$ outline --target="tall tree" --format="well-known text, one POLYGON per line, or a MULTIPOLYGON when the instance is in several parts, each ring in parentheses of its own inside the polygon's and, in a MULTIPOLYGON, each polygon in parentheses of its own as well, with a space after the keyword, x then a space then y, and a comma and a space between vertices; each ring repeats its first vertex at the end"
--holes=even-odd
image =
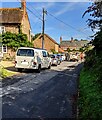
POLYGON ((92 4, 89 8, 88 6, 88 8, 83 15, 83 18, 86 13, 90 13, 91 19, 89 19, 87 20, 88 24, 92 29, 92 30, 96 29, 100 29, 99 30, 94 36, 94 38, 92 42, 92 43, 95 47, 96 52, 97 52, 101 51, 102 47, 102 1, 98 0, 93 3, 92 4))
POLYGON ((88 9, 84 12, 83 17, 84 17, 86 13, 90 13, 90 16, 91 18, 87 20, 88 26, 90 26, 92 29, 93 31, 95 28, 102 29, 102 1, 98 0, 97 0, 93 3, 92 4, 92 5, 88 7, 88 9))

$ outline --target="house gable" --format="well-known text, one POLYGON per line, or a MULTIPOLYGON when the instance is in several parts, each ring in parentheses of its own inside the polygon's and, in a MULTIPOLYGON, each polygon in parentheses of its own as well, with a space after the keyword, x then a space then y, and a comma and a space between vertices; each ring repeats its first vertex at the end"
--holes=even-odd
MULTIPOLYGON (((46 34, 44 34, 44 47, 47 51, 51 52, 51 50, 56 50, 54 51, 58 52, 59 44, 48 35, 46 34)), ((34 47, 38 48, 42 48, 42 34, 38 36, 34 41, 34 47)))

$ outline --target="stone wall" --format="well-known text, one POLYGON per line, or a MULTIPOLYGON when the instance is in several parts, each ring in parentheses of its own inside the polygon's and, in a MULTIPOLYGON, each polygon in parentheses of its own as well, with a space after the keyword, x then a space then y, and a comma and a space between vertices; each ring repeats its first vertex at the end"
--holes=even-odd
POLYGON ((18 25, 17 25, 6 24, 2 26, 5 26, 5 30, 6 32, 17 33, 15 34, 19 33, 19 29, 18 25))
POLYGON ((30 25, 28 20, 28 16, 26 14, 24 18, 23 16, 21 28, 22 28, 22 33, 27 34, 28 40, 31 41, 31 36, 30 29, 30 25))
POLYGON ((15 52, 8 48, 7 51, 7 53, 3 53, 3 60, 9 60, 14 61, 15 59, 16 52, 15 52))

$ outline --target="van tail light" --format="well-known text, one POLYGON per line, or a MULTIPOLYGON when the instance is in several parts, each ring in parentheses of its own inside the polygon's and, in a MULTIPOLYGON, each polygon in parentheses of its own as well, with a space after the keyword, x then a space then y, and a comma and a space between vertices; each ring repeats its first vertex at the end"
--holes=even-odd
POLYGON ((15 61, 15 64, 17 64, 17 61, 15 61))
POLYGON ((38 63, 34 62, 32 63, 35 65, 38 63))

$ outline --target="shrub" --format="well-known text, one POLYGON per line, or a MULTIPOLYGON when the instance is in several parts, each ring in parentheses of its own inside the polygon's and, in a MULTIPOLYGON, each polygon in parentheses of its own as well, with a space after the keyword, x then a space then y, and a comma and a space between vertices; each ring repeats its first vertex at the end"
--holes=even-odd
POLYGON ((15 51, 16 51, 18 47, 33 47, 33 44, 29 41, 27 39, 27 35, 26 34, 22 34, 21 32, 21 34, 17 34, 8 32, 4 33, 3 32, 1 39, 0 37, 0 41, 2 41, 2 44, 5 45, 15 51))

